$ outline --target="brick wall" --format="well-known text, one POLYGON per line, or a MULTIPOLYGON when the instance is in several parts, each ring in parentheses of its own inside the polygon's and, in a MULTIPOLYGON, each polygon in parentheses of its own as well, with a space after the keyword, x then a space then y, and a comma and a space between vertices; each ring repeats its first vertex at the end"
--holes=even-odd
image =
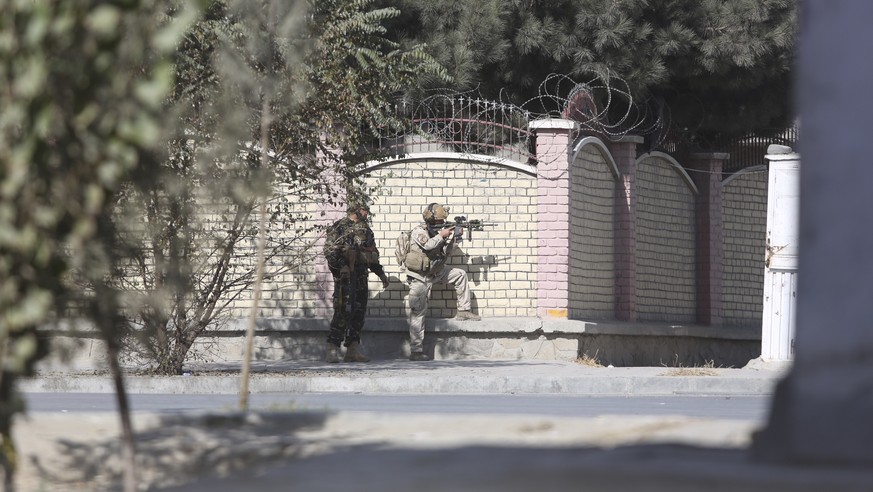
MULTIPOLYGON (((320 235, 313 232, 298 235, 295 228, 305 229, 318 222, 319 210, 318 204, 295 201, 293 196, 287 197, 296 208, 298 213, 309 216, 311 220, 296 223, 280 223, 266 235, 269 242, 274 236, 283 235, 282 240, 289 242, 283 254, 266 263, 266 272, 285 271, 264 283, 259 306, 259 316, 266 318, 299 317, 320 317, 329 315, 328 302, 332 293, 318 288, 316 271, 321 260, 320 255, 321 248, 320 235), (286 265, 295 265, 290 270, 286 265)), ((247 317, 252 303, 253 289, 245 289, 239 297, 231 302, 230 317, 247 317)), ((244 245, 236 251, 241 263, 254 268, 256 257, 255 243, 244 245)), ((280 212, 273 203, 270 208, 272 212, 280 212)), ((253 219, 257 225, 257 215, 253 219)))
MULTIPOLYGON (((454 252, 448 264, 466 269, 471 283, 474 310, 485 316, 535 316, 536 181, 533 177, 517 171, 475 162, 431 161, 422 162, 403 161, 377 168, 369 173, 368 184, 381 186, 371 207, 373 227, 383 266, 393 283, 384 291, 375 275, 369 275, 371 296, 368 307, 369 317, 406 317, 405 299, 408 291, 394 257, 395 240, 402 230, 408 230, 421 221, 421 211, 430 202, 444 203, 450 207, 450 219, 459 214, 498 224, 482 232, 473 232, 473 241, 464 241, 454 252)), ((312 250, 302 253, 308 258, 293 270, 265 283, 259 315, 267 318, 326 317, 331 316, 330 297, 333 282, 324 279, 319 238, 313 233, 308 236, 306 243, 312 250)), ((455 294, 451 287, 434 287, 429 306, 429 317, 452 317, 455 313, 455 294)), ((249 290, 233 302, 231 316, 246 316, 252 300, 249 290)), ((329 223, 344 214, 333 211, 319 219, 320 204, 303 204, 316 222, 329 223)), ((301 251, 289 251, 287 259, 291 262, 301 251)), ((254 256, 254 249, 250 248, 243 255, 254 256)))
MULTIPOLYGON (((376 194, 371 210, 374 216, 373 228, 388 276, 400 280, 400 269, 394 258, 395 239, 401 231, 410 229, 422 221, 421 211, 429 202, 438 202, 448 205, 451 218, 460 215, 498 224, 481 232, 473 232, 473 241, 465 241, 457 247, 448 264, 464 269, 468 272, 473 298, 473 309, 484 317, 536 316, 536 178, 520 171, 483 163, 442 160, 404 161, 377 168, 369 173, 371 185, 383 180, 382 190, 376 194)), ((408 289, 399 282, 393 284, 387 293, 380 293, 381 286, 375 276, 371 275, 371 292, 374 296, 369 305, 371 316, 405 317, 406 313, 404 303, 408 289)), ((454 290, 449 286, 434 287, 428 315, 434 317, 453 317, 456 307, 454 290)))
MULTIPOLYGON (((406 289, 392 253, 397 235, 421 221, 421 210, 431 201, 449 205, 451 217, 461 215, 499 224, 475 235, 472 242, 463 242, 449 262, 466 270, 470 276, 474 309, 485 317, 532 317, 538 315, 537 255, 540 244, 537 209, 538 178, 522 170, 470 160, 431 158, 387 163, 368 171, 369 184, 382 186, 372 206, 374 233, 392 286, 384 291, 375 275, 370 275, 369 317, 406 317, 406 289)), ((635 193, 633 267, 634 321, 648 322, 695 323, 697 295, 695 257, 695 193, 686 175, 670 157, 656 153, 644 156, 634 164, 635 193)), ((621 203, 618 183, 604 145, 586 144, 578 151, 568 174, 569 198, 568 313, 568 318, 590 320, 617 319, 616 204, 621 203)), ((724 325, 742 326, 760 325, 762 304, 763 241, 766 218, 766 173, 749 173, 724 183, 724 325)), ((289 260, 299 265, 265 284, 259 315, 265 318, 329 318, 332 282, 321 264, 319 239, 313 232, 273 263, 274 268, 289 260)), ((436 287, 432 296, 430 317, 452 317, 455 313, 454 293, 450 287, 436 287)), ((313 222, 329 223, 343 212, 330 212, 324 204, 297 204, 313 216, 313 222)), ((231 303, 231 317, 247 317, 252 298, 250 289, 231 303)), ((254 259, 254 243, 237 251, 242 259, 254 259)))
POLYGON ((764 264, 766 234, 768 173, 764 167, 729 178, 724 185, 724 229, 725 249, 723 289, 724 295, 724 324, 732 326, 760 326, 762 321, 763 299, 764 264))
POLYGON ((599 147, 590 143, 581 148, 570 170, 570 236, 569 315, 570 319, 590 319, 594 320, 613 319, 615 315, 615 266, 614 262, 615 246, 615 212, 616 178, 599 147))
POLYGON ((658 156, 644 156, 637 164, 636 183, 637 187, 636 252, 637 317, 639 321, 695 322, 696 316, 695 247, 695 196, 685 177, 669 158, 658 156))
MULTIPOLYGON (((381 262, 393 282, 386 291, 374 274, 369 275, 371 296, 368 306, 369 317, 406 317, 405 299, 408 291, 394 257, 395 240, 402 230, 409 230, 422 220, 421 211, 430 201, 448 204, 451 218, 458 215, 498 224, 481 232, 474 232, 472 241, 465 241, 457 247, 448 264, 467 270, 470 279, 474 311, 488 317, 521 317, 536 316, 536 178, 524 172, 489 164, 448 160, 402 161, 376 168, 368 173, 368 184, 381 186, 371 207, 374 234, 381 254, 381 262)), ((273 267, 280 267, 283 261, 292 261, 300 265, 264 284, 258 316, 268 318, 329 317, 332 312, 330 305, 332 282, 324 279, 319 236, 311 232, 283 258, 276 258, 273 267), (301 254, 304 260, 296 261, 301 254)), ((456 307, 454 290, 447 286, 436 286, 432 294, 428 315, 432 317, 454 317, 456 307)), ((251 303, 251 288, 231 302, 230 317, 246 317, 251 303)), ((312 217, 312 222, 330 223, 343 213, 330 212, 325 218, 319 217, 324 208, 321 204, 301 204, 312 217)), ((238 252, 243 261, 254 260, 255 251, 252 243, 238 252)))

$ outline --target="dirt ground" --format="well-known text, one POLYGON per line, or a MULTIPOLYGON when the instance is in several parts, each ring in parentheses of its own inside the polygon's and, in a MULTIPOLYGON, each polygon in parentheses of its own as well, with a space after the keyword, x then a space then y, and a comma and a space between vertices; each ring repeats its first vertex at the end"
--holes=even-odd
MULTIPOLYGON (((191 483, 203 478, 228 476, 240 472, 250 473, 293 460, 339 452, 363 445, 387 449, 441 449, 477 445, 530 448, 591 447, 608 448, 627 444, 679 443, 726 448, 746 447, 755 428, 752 423, 741 421, 716 421, 678 417, 620 417, 574 418, 527 416, 373 414, 359 412, 284 411, 275 413, 171 415, 134 414, 137 441, 140 490, 156 490, 191 483)), ((16 492, 91 491, 120 491, 119 427, 117 415, 110 413, 36 413, 18 419, 13 429, 20 456, 20 467, 16 480, 16 492)))

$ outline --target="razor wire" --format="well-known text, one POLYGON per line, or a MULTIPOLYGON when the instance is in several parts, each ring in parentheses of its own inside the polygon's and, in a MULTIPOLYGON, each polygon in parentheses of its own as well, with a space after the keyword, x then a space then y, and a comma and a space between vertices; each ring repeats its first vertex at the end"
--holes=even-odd
POLYGON ((576 121, 576 134, 594 135, 606 140, 616 140, 627 134, 660 136, 668 125, 665 112, 647 102, 643 103, 636 101, 626 83, 615 75, 593 76, 587 81, 579 82, 565 75, 552 74, 538 86, 538 94, 519 105, 506 101, 502 92, 497 100, 490 100, 482 96, 478 90, 460 91, 446 89, 432 90, 416 101, 405 100, 396 104, 394 111, 399 119, 411 122, 411 129, 377 136, 376 150, 387 155, 411 154, 431 152, 448 152, 483 155, 526 163, 535 163, 534 136, 530 128, 531 121, 560 119, 576 121))

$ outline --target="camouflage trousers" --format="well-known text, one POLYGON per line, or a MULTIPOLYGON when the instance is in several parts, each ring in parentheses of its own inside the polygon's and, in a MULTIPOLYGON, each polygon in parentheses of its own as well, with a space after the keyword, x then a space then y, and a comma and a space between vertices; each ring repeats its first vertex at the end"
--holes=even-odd
POLYGON ((363 271, 356 274, 350 281, 347 273, 343 273, 340 277, 334 276, 333 308, 334 310, 327 341, 339 347, 344 341, 346 346, 355 341, 359 342, 365 319, 369 294, 367 272, 363 271))
POLYGON ((419 280, 409 277, 407 282, 410 288, 409 299, 409 317, 410 351, 420 353, 423 349, 423 343, 425 328, 425 315, 433 284, 449 284, 453 286, 456 292, 457 307, 458 311, 471 309, 471 297, 467 274, 463 269, 445 267, 440 273, 432 277, 425 277, 424 281, 419 280))

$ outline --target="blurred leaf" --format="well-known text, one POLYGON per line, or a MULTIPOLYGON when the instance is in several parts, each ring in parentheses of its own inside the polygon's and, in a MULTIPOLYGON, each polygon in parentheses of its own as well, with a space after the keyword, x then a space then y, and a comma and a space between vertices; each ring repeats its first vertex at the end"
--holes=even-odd
POLYGON ((90 12, 85 22, 86 26, 99 38, 106 38, 116 36, 120 34, 119 30, 122 14, 118 8, 110 5, 101 5, 90 12))

